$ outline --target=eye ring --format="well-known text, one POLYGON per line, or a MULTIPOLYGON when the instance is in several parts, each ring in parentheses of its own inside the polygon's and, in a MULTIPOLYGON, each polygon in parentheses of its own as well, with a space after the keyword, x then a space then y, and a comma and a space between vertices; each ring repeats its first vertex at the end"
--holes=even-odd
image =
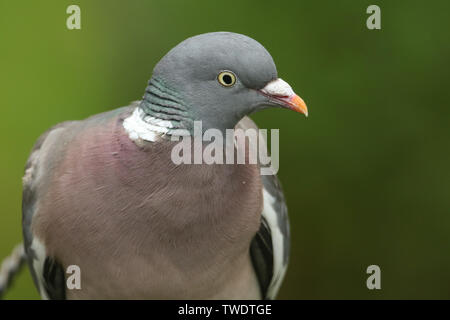
POLYGON ((225 87, 229 87, 233 86, 236 82, 236 76, 233 72, 229 71, 223 71, 219 73, 217 79, 220 84, 225 87))

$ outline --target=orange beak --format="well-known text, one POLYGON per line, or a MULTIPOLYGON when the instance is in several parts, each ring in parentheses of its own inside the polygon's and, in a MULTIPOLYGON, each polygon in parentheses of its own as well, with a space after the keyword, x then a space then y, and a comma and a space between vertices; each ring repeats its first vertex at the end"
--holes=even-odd
POLYGON ((302 98, 295 94, 291 95, 293 96, 283 97, 279 97, 278 100, 284 101, 289 109, 304 114, 307 118, 308 116, 308 110, 306 105, 302 98))

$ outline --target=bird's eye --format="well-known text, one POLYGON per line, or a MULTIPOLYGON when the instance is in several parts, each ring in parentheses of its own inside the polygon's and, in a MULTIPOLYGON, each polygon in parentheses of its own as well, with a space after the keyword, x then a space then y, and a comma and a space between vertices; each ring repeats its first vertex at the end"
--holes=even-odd
POLYGON ((220 73, 219 72, 218 79, 219 83, 224 86, 226 87, 230 87, 234 85, 236 81, 236 77, 234 73, 230 71, 224 71, 220 73))

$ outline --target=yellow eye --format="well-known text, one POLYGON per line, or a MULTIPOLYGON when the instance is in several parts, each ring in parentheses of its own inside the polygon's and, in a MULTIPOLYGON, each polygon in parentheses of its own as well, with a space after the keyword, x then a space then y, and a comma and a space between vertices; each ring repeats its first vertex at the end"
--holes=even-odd
POLYGON ((234 85, 236 81, 236 77, 234 73, 230 71, 224 71, 220 73, 219 72, 218 79, 219 83, 224 86, 226 87, 230 87, 234 85))

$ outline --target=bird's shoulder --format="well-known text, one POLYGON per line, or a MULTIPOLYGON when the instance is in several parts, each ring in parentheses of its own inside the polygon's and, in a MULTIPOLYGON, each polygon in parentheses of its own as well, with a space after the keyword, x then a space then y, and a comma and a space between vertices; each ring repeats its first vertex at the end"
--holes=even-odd
POLYGON ((26 189, 32 185, 34 180, 40 177, 36 174, 39 168, 43 164, 50 168, 54 168, 55 163, 59 161, 65 150, 70 147, 70 142, 77 138, 82 132, 91 129, 102 128, 105 123, 114 119, 122 120, 128 116, 136 106, 136 103, 132 103, 131 105, 91 116, 83 120, 67 121, 56 124, 39 136, 32 149, 25 165, 25 173, 23 179, 23 188, 26 189))

